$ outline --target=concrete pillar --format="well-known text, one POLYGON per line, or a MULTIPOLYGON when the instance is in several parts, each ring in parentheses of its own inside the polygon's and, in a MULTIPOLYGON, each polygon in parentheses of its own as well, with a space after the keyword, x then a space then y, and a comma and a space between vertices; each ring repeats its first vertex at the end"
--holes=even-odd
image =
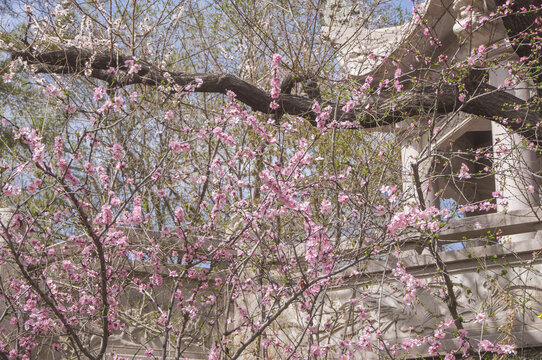
POLYGON ((413 139, 407 139, 402 145, 401 149, 402 171, 402 187, 405 199, 419 203, 418 195, 414 178, 412 165, 418 162, 418 171, 420 178, 422 191, 426 207, 434 206, 439 207, 437 200, 436 193, 438 190, 433 178, 431 182, 425 177, 430 171, 429 167, 431 166, 432 158, 430 157, 419 163, 421 149, 422 150, 427 145, 413 139))
POLYGON ((416 194, 415 181, 414 183, 412 164, 416 163, 419 156, 419 152, 420 150, 418 141, 410 140, 402 145, 401 149, 402 171, 402 186, 405 199, 413 199, 417 197, 416 194))
MULTIPOLYGON (((493 149, 495 174, 495 187, 502 195, 507 202, 507 205, 499 204, 497 210, 500 211, 528 210, 539 206, 538 186, 534 174, 538 169, 538 160, 535 152, 530 150, 524 146, 521 136, 507 133, 506 128, 496 122, 492 122, 493 149)), ((509 74, 504 70, 491 70, 489 76, 490 84, 494 86, 498 86, 502 84, 509 74)), ((531 95, 527 83, 517 85, 517 90, 512 89, 509 91, 519 98, 526 100, 531 95)), ((509 240, 516 241, 530 238, 534 235, 529 233, 511 236, 509 240)))
MULTIPOLYGON (((14 212, 12 208, 4 208, 0 207, 0 223, 7 227, 12 217, 14 212)), ((0 241, 4 243, 4 238, 0 235, 0 241)), ((0 230, 4 228, 0 225, 0 230)))
POLYGON ((507 209, 509 211, 535 207, 539 205, 539 201, 536 180, 532 173, 537 170, 538 162, 536 153, 525 148, 522 144, 521 137, 516 134, 507 134, 503 126, 493 123, 492 127, 494 152, 494 166, 497 171, 495 175, 496 189, 500 191, 504 198, 508 200, 507 206, 502 205, 498 205, 498 211, 503 211, 507 209), (508 148, 509 153, 506 152, 508 148))

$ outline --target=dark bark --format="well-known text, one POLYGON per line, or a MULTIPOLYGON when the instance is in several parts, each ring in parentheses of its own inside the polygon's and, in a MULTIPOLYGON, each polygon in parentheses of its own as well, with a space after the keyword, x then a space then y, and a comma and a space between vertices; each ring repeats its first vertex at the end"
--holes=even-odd
POLYGON ((294 87, 298 83, 302 83, 304 91, 310 99, 315 99, 320 101, 321 97, 321 93, 315 76, 309 74, 303 75, 295 75, 291 74, 284 78, 280 85, 281 93, 286 94, 290 94, 294 87))
MULTIPOLYGON (((542 29, 535 22, 538 17, 542 16, 542 10, 540 10, 540 0, 515 0, 508 8, 512 10, 510 15, 503 17, 503 23, 508 32, 508 36, 513 40, 518 40, 517 43, 513 43, 514 50, 520 57, 527 56, 531 54, 535 44, 531 43, 530 39, 536 39, 532 34, 542 34, 542 29)), ((496 0, 496 5, 502 7, 506 6, 507 0, 496 0)))
MULTIPOLYGON (((466 83, 467 98, 465 102, 458 101, 460 91, 457 85, 413 85, 410 90, 394 93, 392 89, 384 89, 379 93, 366 97, 363 102, 352 111, 347 113, 341 110, 342 104, 332 111, 336 121, 349 121, 367 129, 395 123, 408 117, 426 114, 447 114, 458 110, 499 122, 504 120, 512 130, 519 132, 528 139, 534 141, 538 140, 537 126, 541 115, 529 110, 525 101, 492 86, 482 83, 466 83)), ((64 50, 35 53, 26 51, 12 52, 12 58, 21 58, 29 63, 37 65, 40 72, 83 75, 86 65, 91 71, 90 77, 108 82, 112 86, 125 86, 130 84, 184 86, 194 83, 196 78, 200 78, 203 82, 196 92, 225 94, 229 89, 236 93, 237 99, 254 110, 268 114, 274 113, 268 106, 272 100, 269 93, 249 83, 229 74, 211 73, 178 73, 166 71, 144 61, 137 61, 143 67, 138 73, 132 76, 122 73, 116 78, 106 71, 111 67, 126 71, 125 61, 132 58, 119 54, 94 53, 84 50, 71 48, 64 50)), ((314 100, 310 98, 286 93, 282 93, 278 99, 279 107, 276 113, 302 116, 316 126, 316 115, 311 110, 314 100)))
MULTIPOLYGON (((529 63, 529 67, 533 70, 531 75, 533 82, 539 86, 542 85, 542 74, 540 68, 542 64, 542 54, 539 47, 539 40, 542 36, 542 28, 539 21, 542 20, 542 8, 540 0, 514 0, 511 5, 506 6, 507 0, 496 0, 496 6, 505 7, 511 10, 511 14, 503 17, 503 23, 506 28, 514 50, 519 57, 523 57, 529 59, 523 63, 529 63), (538 18, 539 23, 535 22, 538 18)), ((542 89, 539 89, 538 95, 542 96, 542 89)))

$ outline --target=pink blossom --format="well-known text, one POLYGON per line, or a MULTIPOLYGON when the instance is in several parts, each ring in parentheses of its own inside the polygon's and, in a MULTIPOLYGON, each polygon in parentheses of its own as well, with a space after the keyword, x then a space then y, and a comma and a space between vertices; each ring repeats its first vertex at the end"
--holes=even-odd
POLYGON ((91 175, 94 174, 95 170, 93 164, 89 162, 85 162, 83 165, 84 170, 89 174, 91 175))
POLYGON ((485 323, 487 319, 487 314, 482 312, 477 314, 474 321, 481 324, 485 323))
POLYGON ((317 358, 324 355, 325 353, 324 348, 323 348, 316 344, 312 344, 314 345, 311 345, 310 352, 313 357, 317 358))
POLYGON ((143 222, 142 205, 142 198, 139 194, 138 196, 136 196, 134 200, 133 209, 131 215, 128 222, 134 225, 139 225, 143 222))
POLYGON ((321 213, 324 215, 326 215, 330 213, 331 211, 331 202, 326 199, 323 199, 321 203, 321 213))
POLYGON ((349 200, 349 196, 343 193, 339 193, 338 197, 338 201, 343 204, 347 203, 349 200))
POLYGON ((350 100, 343 106, 342 110, 347 113, 351 111, 355 106, 355 102, 350 100))
POLYGON ((159 198, 163 198, 166 194, 166 190, 164 189, 161 189, 157 190, 156 194, 159 198))
POLYGON ((468 166, 464 163, 462 163, 458 176, 458 178, 462 180, 469 179, 471 178, 471 175, 470 175, 468 166))
POLYGON ((218 348, 214 345, 213 345, 209 352, 209 355, 208 360, 219 360, 220 356, 220 353, 218 348))
POLYGON ((280 94, 280 88, 277 87, 273 87, 270 94, 273 99, 278 99, 280 94))
POLYGON ((174 214, 175 212, 175 217, 177 221, 181 223, 185 221, 185 219, 184 214, 185 216, 184 209, 180 206, 176 208, 174 214))
POLYGON ((503 196, 501 192, 497 190, 497 191, 492 192, 492 197, 500 199, 504 198, 503 197, 503 196))
POLYGON ((448 318, 444 320, 439 324, 439 328, 446 329, 447 329, 451 328, 455 326, 453 319, 449 318, 448 318))
POLYGON ((312 106, 312 111, 317 114, 320 114, 321 112, 321 108, 319 103, 317 102, 319 101, 314 100, 314 102, 312 106))
POLYGON ((9 183, 5 183, 2 189, 4 194, 7 196, 14 196, 20 194, 21 190, 20 188, 16 186, 9 183))
POLYGON ((429 348, 428 350, 429 354, 433 356, 437 355, 442 346, 441 342, 435 341, 429 348))
POLYGON ((493 351, 495 347, 494 348, 493 342, 492 344, 489 340, 483 339, 479 344, 479 348, 483 351, 493 351))
POLYGON ((38 178, 34 180, 34 182, 29 185, 28 185, 26 189, 29 194, 34 194, 37 190, 37 188, 41 185, 42 181, 42 180, 38 178))
POLYGON ((116 112, 120 112, 121 109, 124 105, 124 100, 122 97, 118 96, 116 97, 114 97, 113 102, 114 102, 114 106, 113 107, 115 111, 116 112))
POLYGON ((113 159, 118 161, 121 160, 121 159, 123 155, 123 149, 121 145, 117 143, 115 144, 114 144, 110 150, 111 150, 112 157, 113 159))
POLYGON ((142 68, 143 67, 139 64, 135 63, 135 60, 131 60, 131 59, 125 61, 125 65, 129 68, 128 75, 132 76, 133 75, 138 73, 142 68))
POLYGON ((219 138, 225 143, 231 145, 233 145, 233 137, 225 133, 221 127, 215 127, 212 132, 215 135, 219 138))
POLYGON ((122 202, 121 201, 117 196, 113 194, 111 198, 111 205, 115 206, 119 206, 122 202))
POLYGON ((47 96, 52 97, 56 97, 59 95, 60 91, 60 90, 53 85, 48 85, 44 90, 44 94, 47 96))
POLYGON ((159 319, 158 317, 157 323, 160 325, 165 326, 167 322, 167 317, 164 315, 162 315, 159 319))
POLYGON ((72 114, 76 112, 76 108, 74 104, 69 104, 65 106, 65 110, 68 114, 72 114))
POLYGON ((177 152, 181 150, 181 143, 178 143, 180 142, 174 140, 169 143, 169 147, 172 152, 177 152))
POLYGON ((110 225, 112 221, 113 217, 113 216, 110 205, 107 204, 102 206, 100 213, 98 214, 94 220, 94 222, 98 225, 110 225))
POLYGON ((281 54, 275 53, 272 58, 272 66, 276 66, 275 67, 280 65, 282 58, 281 54))
POLYGON ((154 350, 151 348, 147 348, 144 353, 145 356, 150 357, 154 355, 154 350))
POLYGON ((511 344, 499 344, 498 347, 497 353, 502 354, 516 354, 517 352, 515 349, 515 345, 511 344))
POLYGON ((4 73, 2 76, 2 80, 6 83, 11 83, 13 81, 14 75, 15 74, 9 73, 4 73))
POLYGON ((106 91, 104 87, 100 86, 96 88, 95 89, 93 94, 93 98, 97 101, 102 99, 105 94, 106 91))
POLYGON ((107 113, 113 106, 113 102, 109 100, 105 102, 97 111, 98 114, 107 113))

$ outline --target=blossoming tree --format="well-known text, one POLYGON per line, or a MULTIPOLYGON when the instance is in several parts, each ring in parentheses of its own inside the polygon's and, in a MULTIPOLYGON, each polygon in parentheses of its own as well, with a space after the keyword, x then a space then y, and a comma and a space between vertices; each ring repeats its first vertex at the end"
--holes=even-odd
MULTIPOLYGON (((253 1, 204 2, 174 1, 83 2, 74 0, 14 6, 3 34, 2 109, 0 292, 0 359, 202 358, 217 359, 262 358, 405 358, 421 347, 431 356, 477 358, 489 353, 508 354, 517 351, 509 337, 485 339, 484 328, 496 316, 481 305, 470 320, 459 309, 471 300, 456 293, 462 287, 452 278, 438 237, 457 214, 484 214, 506 204, 506 195, 495 188, 490 198, 474 202, 459 185, 460 209, 442 207, 427 198, 428 188, 440 181, 464 182, 498 174, 493 146, 455 149, 435 155, 430 148, 441 132, 463 113, 481 117, 523 137, 523 146, 537 152, 540 98, 535 90, 540 78, 540 5, 532 1, 500 1, 482 23, 508 23, 509 41, 493 48, 511 47, 520 57, 505 64, 511 76, 505 84, 489 84, 487 72, 504 65, 485 46, 477 46, 465 59, 447 54, 430 59, 405 46, 417 60, 410 70, 401 67, 402 57, 385 58, 369 50, 362 55, 382 61, 394 69, 389 76, 377 73, 351 78, 341 75, 337 50, 320 37, 341 12, 325 2, 253 1), (431 315, 431 332, 415 332, 396 343, 384 307, 403 306, 416 314, 428 298, 446 309, 431 315), (401 141, 429 138, 407 172, 401 166, 401 141), (435 272, 423 279, 408 270, 404 258, 429 257, 435 272), (528 83, 533 95, 523 100, 509 92, 522 81, 528 83), (465 323, 474 324, 482 330, 470 333, 465 323)), ((357 17, 359 27, 374 28, 401 23, 385 1, 373 1, 357 17)), ((411 17, 435 47, 443 47, 418 6, 411 17)), ((527 303, 530 293, 515 301, 505 288, 493 300, 527 303)), ((534 273, 538 252, 518 263, 534 273)), ((466 22, 461 27, 468 30, 478 25, 466 22)), ((526 193, 538 191, 533 182, 526 193)))

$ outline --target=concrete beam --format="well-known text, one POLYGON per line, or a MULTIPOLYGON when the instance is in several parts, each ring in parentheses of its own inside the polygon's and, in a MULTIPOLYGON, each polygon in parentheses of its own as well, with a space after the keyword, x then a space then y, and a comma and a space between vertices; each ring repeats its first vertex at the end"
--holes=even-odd
POLYGON ((494 233, 500 230, 502 235, 511 235, 536 231, 541 228, 542 220, 542 211, 538 210, 534 211, 530 209, 520 210, 516 210, 505 213, 497 213, 450 220, 439 233, 440 240, 454 240, 471 239, 481 237, 490 232, 494 233))

